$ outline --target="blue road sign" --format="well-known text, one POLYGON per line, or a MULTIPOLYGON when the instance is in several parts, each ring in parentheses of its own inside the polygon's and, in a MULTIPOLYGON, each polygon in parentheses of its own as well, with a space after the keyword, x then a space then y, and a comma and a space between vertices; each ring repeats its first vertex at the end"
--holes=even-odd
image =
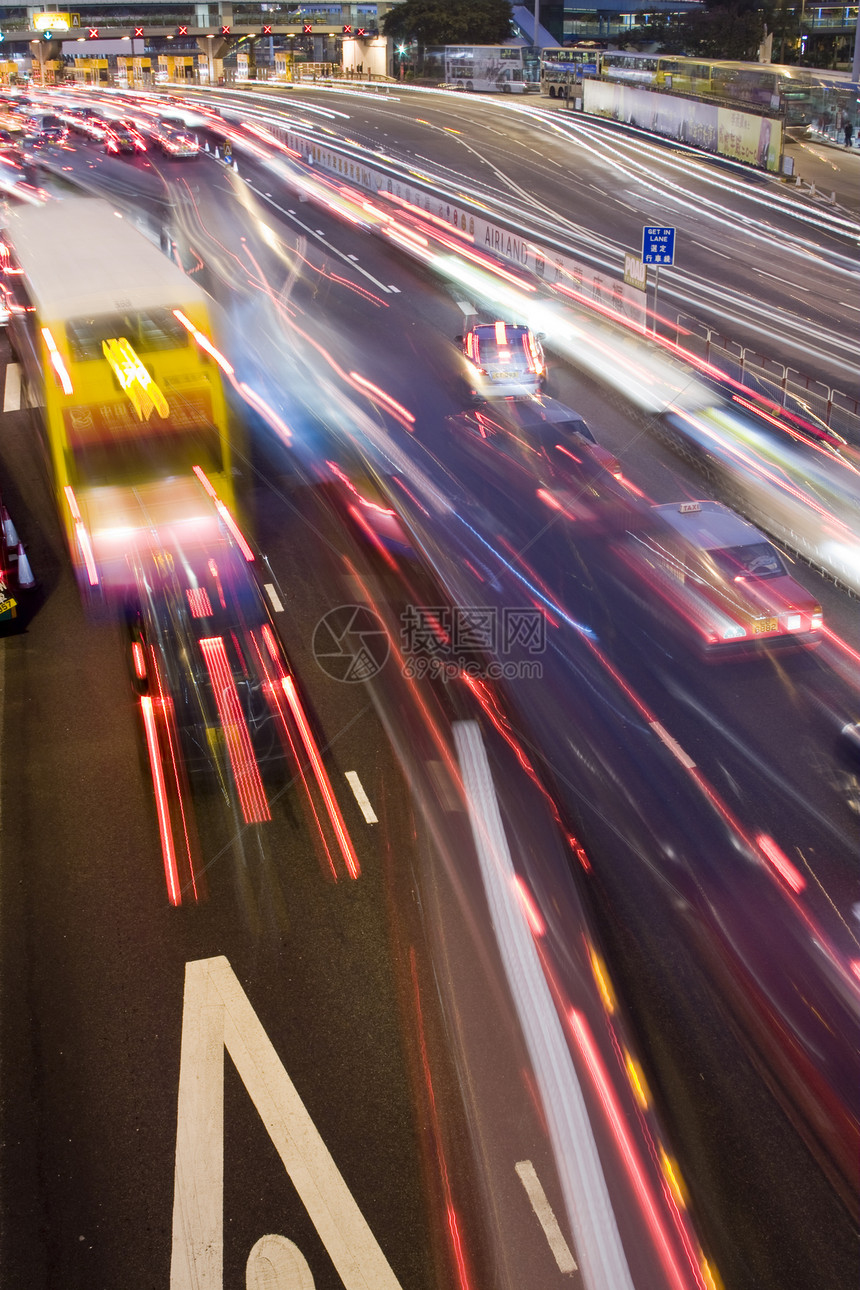
POLYGON ((643 244, 642 257, 643 263, 658 265, 663 264, 672 265, 674 261, 675 228, 655 227, 645 226, 643 230, 643 244))

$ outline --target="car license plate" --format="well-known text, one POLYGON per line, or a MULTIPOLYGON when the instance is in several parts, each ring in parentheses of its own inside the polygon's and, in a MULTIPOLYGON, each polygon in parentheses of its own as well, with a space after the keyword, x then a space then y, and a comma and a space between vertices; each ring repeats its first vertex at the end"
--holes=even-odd
POLYGON ((495 380, 517 378, 518 373, 512 370, 493 370, 490 375, 495 380))
POLYGON ((776 631, 778 626, 777 618, 773 617, 759 620, 753 624, 754 633, 766 633, 776 631))

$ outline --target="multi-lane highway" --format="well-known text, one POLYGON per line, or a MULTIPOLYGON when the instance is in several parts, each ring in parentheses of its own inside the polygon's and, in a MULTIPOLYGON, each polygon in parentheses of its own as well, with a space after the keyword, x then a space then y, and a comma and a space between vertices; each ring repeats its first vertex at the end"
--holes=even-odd
MULTIPOLYGON (((857 770, 839 749, 839 726, 857 718, 856 601, 806 565, 794 571, 820 600, 831 635, 816 651, 711 666, 623 573, 603 540, 548 509, 536 490, 505 491, 463 447, 449 419, 467 405, 455 334, 488 304, 300 194, 248 149, 231 170, 210 153, 190 163, 108 157, 91 142, 55 154, 44 187, 60 196, 71 178, 165 237, 222 307, 219 343, 240 377, 269 402, 289 435, 237 405, 251 432, 238 483, 273 617, 294 669, 361 874, 345 870, 308 760, 284 764, 271 789, 272 821, 243 825, 216 781, 195 788, 207 898, 169 908, 124 632, 84 615, 60 532, 32 409, 18 405, 19 370, 7 353, 1 456, 6 499, 40 579, 19 633, 3 642, 2 855, 3 1255, 9 1285, 245 1285, 300 1285, 597 1285, 850 1286, 854 1264, 852 1137, 856 1128, 857 770), (414 627, 420 610, 426 650, 476 606, 498 627, 512 608, 545 624, 539 652, 511 637, 507 681, 422 680, 414 627), (572 1036, 605 1027, 610 974, 630 1021, 610 1021, 606 1050, 636 1052, 653 1092, 619 1112, 581 1049, 572 1065, 551 1016, 575 1017, 572 1036), (343 440, 360 442, 422 555, 380 550, 357 519, 352 488, 366 482, 343 440), (606 1181, 571 1169, 589 1135, 571 1116, 582 1083, 606 1181), (606 1185, 615 1211, 616 1237, 578 1206, 606 1185), (343 633, 345 606, 367 615, 353 635, 343 633), (511 906, 505 865, 526 894, 511 906), (519 935, 524 908, 538 958, 519 935), (363 680, 343 679, 360 656, 363 680), (629 1165, 650 1143, 655 1159, 629 1165)), ((642 223, 677 224, 684 257, 660 299, 833 384, 851 373, 854 251, 849 229, 770 184, 589 125, 438 95, 377 97, 318 92, 285 107, 284 124, 427 171, 603 264, 636 246, 642 223)), ((653 436, 632 402, 551 351, 551 392, 582 413, 640 495, 657 502, 708 496, 708 484, 653 436)))

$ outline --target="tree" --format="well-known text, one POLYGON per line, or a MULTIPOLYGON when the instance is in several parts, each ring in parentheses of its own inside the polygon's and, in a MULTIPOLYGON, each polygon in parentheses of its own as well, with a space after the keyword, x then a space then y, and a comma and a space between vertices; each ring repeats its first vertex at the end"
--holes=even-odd
POLYGON ((404 42, 415 41, 422 45, 471 44, 498 44, 510 38, 513 18, 510 0, 403 0, 387 12, 382 21, 382 29, 385 35, 404 42))
POLYGON ((680 54, 711 59, 754 61, 765 32, 765 12, 754 6, 753 0, 707 0, 700 10, 672 16, 668 19, 662 15, 652 14, 648 23, 629 30, 626 41, 634 45, 655 41, 661 53, 680 54))

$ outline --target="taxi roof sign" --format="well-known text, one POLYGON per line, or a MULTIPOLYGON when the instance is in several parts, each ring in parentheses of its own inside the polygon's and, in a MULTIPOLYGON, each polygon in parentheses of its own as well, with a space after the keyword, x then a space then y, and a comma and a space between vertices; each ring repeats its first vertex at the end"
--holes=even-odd
POLYGON ((698 502, 687 502, 685 503, 681 503, 679 507, 679 513, 684 514, 701 512, 701 504, 698 502))

